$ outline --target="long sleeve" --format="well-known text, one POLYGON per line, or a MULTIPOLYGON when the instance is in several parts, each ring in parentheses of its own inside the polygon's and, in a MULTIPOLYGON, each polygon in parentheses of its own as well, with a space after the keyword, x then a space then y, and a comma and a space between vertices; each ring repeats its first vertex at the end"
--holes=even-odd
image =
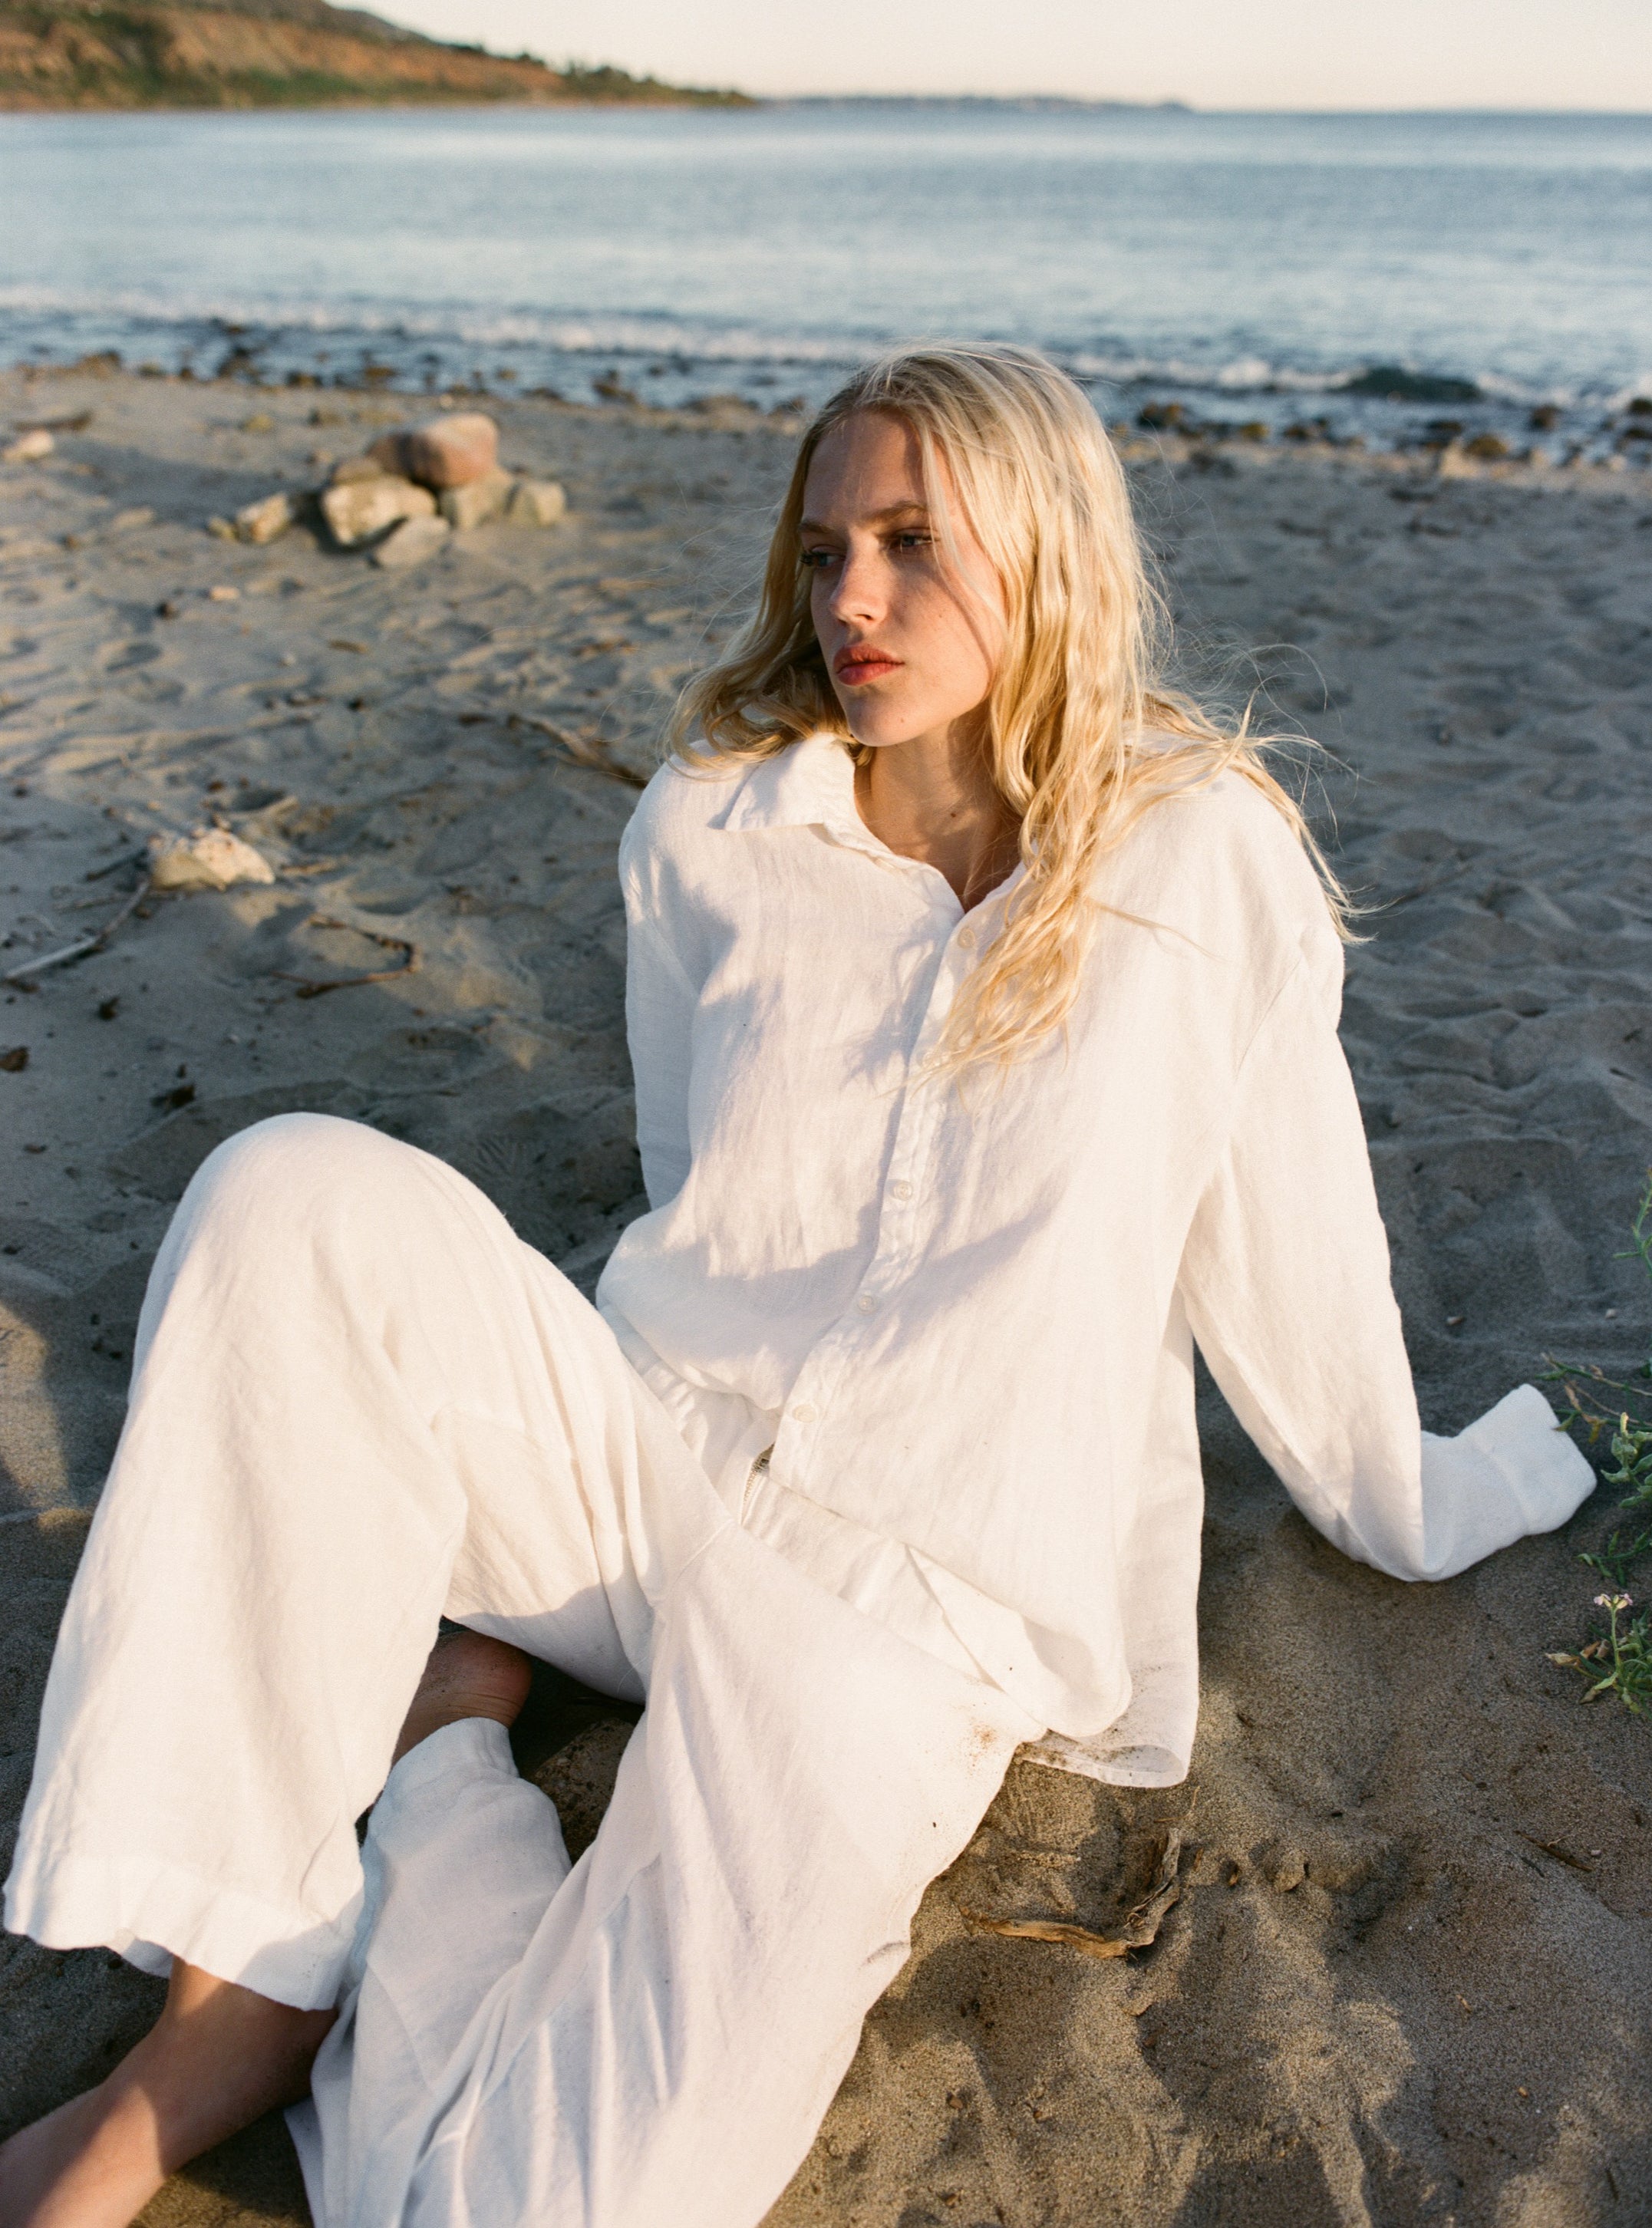
POLYGON ((687 1179, 692 1158, 688 1107, 695 993, 682 967, 655 922, 631 905, 628 894, 626 1015, 628 1040, 635 1081, 637 1137, 645 1188, 651 1208, 658 1208, 676 1196, 687 1179))
POLYGON ((1346 1553, 1403 1579, 1446 1578, 1516 1539, 1562 1524, 1593 1489, 1593 1473, 1535 1387, 1522 1385, 1455 1438, 1421 1431, 1357 1100, 1335 1032, 1335 998, 1319 969, 1304 959, 1280 992, 1245 1058, 1227 1146, 1195 1215, 1180 1279, 1195 1339, 1229 1404, 1309 1520, 1346 1553))

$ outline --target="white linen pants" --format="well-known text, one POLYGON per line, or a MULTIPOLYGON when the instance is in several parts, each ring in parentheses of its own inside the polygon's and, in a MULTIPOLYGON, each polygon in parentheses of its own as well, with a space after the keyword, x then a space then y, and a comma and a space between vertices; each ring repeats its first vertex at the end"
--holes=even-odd
POLYGON ((35 1772, 7 1895, 7 1925, 55 1947, 106 1943, 160 1971, 173 1954, 297 2007, 344 2003, 294 2128, 322 2228, 749 2228, 799 2164, 855 2046, 862 2015, 901 1965, 921 1890, 964 1847, 1032 1722, 997 1689, 886 1630, 741 1527, 593 1309, 461 1176, 432 1158, 350 1123, 300 1115, 259 1124, 214 1153, 186 1193, 157 1264, 140 1326, 129 1418, 68 1606, 48 1688, 35 1772), (646 1706, 599 1837, 571 1871, 551 1803, 515 1773, 503 1730, 476 1719, 446 1728, 386 1769, 442 1612, 646 1706), (378 1796, 363 1850, 353 1822, 378 1796))

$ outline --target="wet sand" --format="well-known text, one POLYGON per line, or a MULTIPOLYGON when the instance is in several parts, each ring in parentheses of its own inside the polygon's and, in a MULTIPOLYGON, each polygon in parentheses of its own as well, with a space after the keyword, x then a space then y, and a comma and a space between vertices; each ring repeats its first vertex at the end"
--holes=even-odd
MULTIPOLYGON (((267 1112, 304 1106, 354 1115, 452 1160, 586 1288, 640 1197, 622 1024, 623 926, 612 854, 675 686, 740 607, 793 439, 762 419, 498 403, 506 461, 564 482, 570 520, 545 532, 485 526, 406 573, 334 551, 303 526, 262 549, 214 539, 205 523, 280 485, 301 489, 411 408, 400 399, 86 375, 3 375, 0 425, 93 413, 45 463, 0 471, 0 974, 92 932, 121 910, 147 836, 218 817, 270 860, 272 884, 148 900, 93 954, 1 994, 0 1142, 0 1814, 9 1854, 54 1623, 117 1431, 142 1285, 171 1206, 211 1144, 267 1112), (304 997, 305 983, 387 970, 391 979, 304 997)), ((1408 1589, 1345 1561, 1308 1529, 1213 1397, 1207 1403, 1204 1725, 1188 1787, 1134 1797, 1018 1764, 970 1851, 925 1899, 907 1969, 869 2020, 860 2057, 772 2228, 1351 2228, 1361 2222, 1560 2228, 1652 2218, 1652 1732, 1545 1659, 1590 1633, 1598 1580, 1576 1560, 1618 1521, 1607 1488, 1568 1527, 1441 1587, 1408 1589), (1184 1834, 1180 1894, 1151 1948, 1116 1962, 975 1931, 967 1913, 1105 1921, 1140 1887, 1167 1824, 1184 1834)), ((1617 1252, 1651 1151, 1652 478, 1263 451, 1243 456, 1142 443, 1132 466, 1172 601, 1206 671, 1256 644, 1267 706, 1324 741, 1318 820, 1367 912, 1343 1031, 1365 1105, 1425 1423, 1455 1430, 1555 1352, 1632 1365, 1646 1355, 1652 1293, 1617 1252)), ((103 1952, 49 1953, 9 1937, 0 1947, 0 2130, 97 2078, 152 2015, 157 1986, 103 1952)), ((271 2122, 179 2176, 144 2216, 154 2225, 304 2219, 285 2134, 271 2122)), ((529 1745, 570 1816, 588 1835, 627 1728, 623 1718, 551 1695, 529 1745)))

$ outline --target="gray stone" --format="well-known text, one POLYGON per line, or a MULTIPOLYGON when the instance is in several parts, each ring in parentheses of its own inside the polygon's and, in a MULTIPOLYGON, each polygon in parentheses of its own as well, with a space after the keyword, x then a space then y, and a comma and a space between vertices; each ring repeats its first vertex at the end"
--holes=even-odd
POLYGON ((436 513, 435 497, 427 490, 385 474, 365 480, 347 482, 330 487, 321 497, 321 508, 335 541, 343 547, 354 547, 381 535, 404 521, 431 521, 436 513))
POLYGON ((272 541, 293 525, 295 514, 291 497, 285 492, 278 492, 243 507, 235 514, 234 525, 238 539, 259 546, 272 541))
POLYGON ((148 869, 152 885, 158 889, 226 888, 238 883, 273 883, 274 872, 261 854, 230 830, 203 826, 187 835, 156 835, 148 839, 148 869))
POLYGON ((540 528, 551 526, 566 515, 567 502, 564 488, 556 482, 524 478, 517 481, 511 490, 505 515, 509 523, 517 526, 540 528))
POLYGON ((439 516, 419 516, 406 519, 372 550, 373 561, 387 569, 401 569, 420 563, 441 548, 453 531, 446 520, 439 516))
POLYGON ((440 514, 456 531, 468 531, 501 515, 512 494, 514 483, 509 473, 496 469, 480 478, 442 490, 438 501, 440 514))

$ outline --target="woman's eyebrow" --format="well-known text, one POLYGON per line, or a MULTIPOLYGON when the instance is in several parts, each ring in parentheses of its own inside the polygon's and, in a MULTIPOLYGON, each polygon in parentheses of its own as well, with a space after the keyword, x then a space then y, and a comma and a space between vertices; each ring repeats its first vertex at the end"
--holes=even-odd
MULTIPOLYGON (((873 524, 887 524, 901 519, 914 518, 928 519, 930 514, 928 506, 920 503, 912 502, 897 504, 868 515, 866 522, 873 524)), ((833 530, 826 522, 805 517, 799 523, 799 531, 829 532, 833 530)))

